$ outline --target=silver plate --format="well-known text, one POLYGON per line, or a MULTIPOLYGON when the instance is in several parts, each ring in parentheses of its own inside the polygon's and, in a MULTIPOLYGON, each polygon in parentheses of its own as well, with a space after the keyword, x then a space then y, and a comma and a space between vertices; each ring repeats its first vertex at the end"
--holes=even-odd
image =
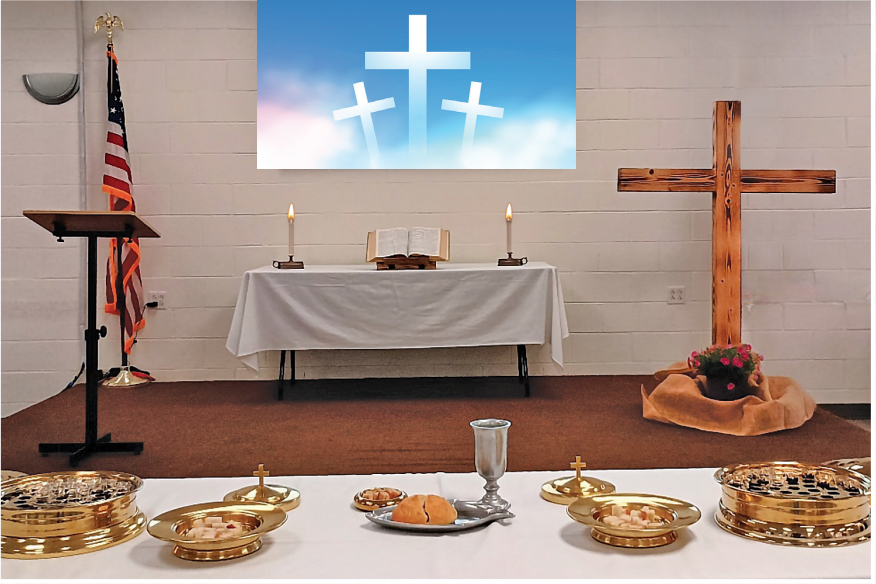
POLYGON ((444 525, 414 524, 391 521, 391 515, 396 506, 387 507, 371 511, 365 514, 366 518, 376 524, 384 527, 412 532, 431 533, 443 533, 463 531, 478 528, 497 520, 516 517, 515 515, 507 510, 497 509, 483 506, 474 501, 463 501, 452 499, 448 501, 457 510, 458 516, 454 524, 444 525))

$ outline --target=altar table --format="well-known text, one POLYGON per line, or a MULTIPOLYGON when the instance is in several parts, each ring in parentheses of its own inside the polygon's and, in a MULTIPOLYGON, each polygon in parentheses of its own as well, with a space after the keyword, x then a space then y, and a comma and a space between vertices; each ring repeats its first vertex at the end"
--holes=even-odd
POLYGON ((248 367, 258 369, 257 352, 273 350, 362 349, 399 349, 542 344, 550 342, 552 360, 563 366, 562 339, 569 335, 560 283, 556 267, 542 262, 532 262, 522 267, 499 267, 494 264, 457 264, 440 262, 436 270, 378 270, 372 265, 307 266, 304 270, 279 270, 269 266, 253 269, 244 274, 226 347, 248 367))
MULTIPOLYGON (((372 525, 351 503, 355 492, 373 486, 395 486, 410 494, 433 493, 449 498, 473 499, 481 497, 483 481, 476 473, 342 476, 269 477, 267 482, 291 486, 302 492, 301 506, 289 513, 287 523, 263 538, 264 547, 253 555, 223 562, 199 563, 174 558, 170 544, 154 539, 145 532, 131 541, 94 553, 57 559, 0 561, 3 578, 238 578, 242 579, 387 578, 680 578, 761 579, 871 578, 870 543, 819 549, 785 547, 750 541, 725 532, 713 522, 721 488, 711 477, 716 469, 588 470, 584 473, 616 484, 618 491, 661 494, 691 502, 701 509, 701 521, 679 532, 678 540, 664 547, 642 550, 611 547, 592 540, 587 527, 568 518, 565 507, 543 501, 538 494, 542 483, 570 472, 509 472, 499 481, 501 493, 517 517, 473 531, 446 535, 409 534, 372 525)), ((221 500, 225 493, 254 483, 252 477, 238 478, 146 479, 136 499, 148 519, 180 506, 221 500)), ((508 452, 513 458, 513 434, 508 452)))

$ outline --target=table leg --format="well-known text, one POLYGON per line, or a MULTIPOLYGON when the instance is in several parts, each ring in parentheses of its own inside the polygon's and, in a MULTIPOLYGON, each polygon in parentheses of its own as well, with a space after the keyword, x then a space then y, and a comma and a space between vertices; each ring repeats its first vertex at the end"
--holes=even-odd
MULTIPOLYGON (((284 396, 285 373, 286 357, 286 351, 281 349, 278 384, 278 400, 282 401, 284 396)), ((290 384, 294 384, 296 380, 295 377, 295 350, 289 350, 290 360, 289 358, 290 378, 290 384)))
POLYGON ((525 397, 530 397, 530 386, 528 370, 528 363, 525 345, 517 345, 518 359, 518 369, 519 381, 524 384, 525 392, 525 397))

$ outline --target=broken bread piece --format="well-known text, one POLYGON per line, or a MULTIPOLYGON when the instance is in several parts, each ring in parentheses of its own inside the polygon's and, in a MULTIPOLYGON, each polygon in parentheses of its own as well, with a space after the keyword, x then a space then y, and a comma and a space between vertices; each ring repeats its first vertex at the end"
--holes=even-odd
POLYGON ((457 518, 457 511, 448 501, 438 495, 414 495, 402 500, 392 513, 391 520, 402 523, 440 525, 449 525, 455 522, 457 518))

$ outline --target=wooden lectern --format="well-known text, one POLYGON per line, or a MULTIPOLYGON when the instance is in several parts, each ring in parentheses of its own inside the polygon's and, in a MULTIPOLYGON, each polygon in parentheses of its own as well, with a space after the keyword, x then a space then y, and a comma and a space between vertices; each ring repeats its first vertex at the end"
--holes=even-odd
POLYGON ((142 442, 111 442, 111 434, 98 438, 98 339, 106 335, 106 326, 96 329, 97 309, 97 238, 115 238, 121 243, 123 238, 157 238, 161 235, 133 212, 41 211, 23 211, 24 215, 50 232, 62 243, 64 237, 87 237, 87 288, 88 320, 85 332, 86 350, 86 374, 85 441, 81 443, 41 443, 38 448, 41 455, 46 456, 51 453, 70 453, 70 465, 75 468, 81 460, 94 453, 109 452, 130 452, 140 455, 144 446, 142 442))

